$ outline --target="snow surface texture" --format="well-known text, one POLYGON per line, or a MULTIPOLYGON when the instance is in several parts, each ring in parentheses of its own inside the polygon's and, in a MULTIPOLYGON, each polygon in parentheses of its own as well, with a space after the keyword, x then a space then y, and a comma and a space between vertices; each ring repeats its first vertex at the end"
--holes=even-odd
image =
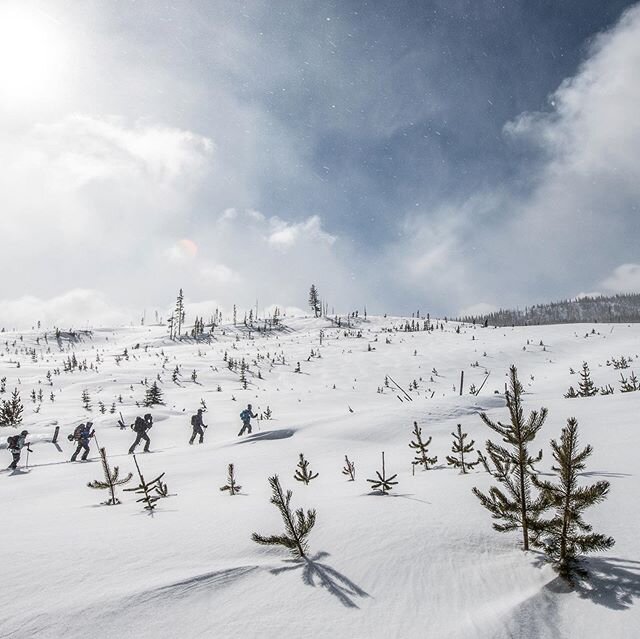
MULTIPOLYGON (((610 357, 632 356, 636 370, 640 325, 586 325, 485 329, 449 323, 433 333, 387 332, 400 318, 357 319, 361 339, 321 320, 299 318, 266 337, 228 326, 210 344, 169 340, 161 327, 95 331, 78 343, 42 341, 42 332, 4 333, 0 376, 7 376, 5 399, 16 386, 25 404, 24 424, 33 443, 28 468, 0 473, 3 585, 0 589, 0 637, 105 637, 311 637, 572 638, 640 636, 640 556, 637 539, 640 514, 637 473, 639 393, 618 393, 619 372, 605 364, 610 357), (505 422, 504 386, 511 363, 518 365, 527 410, 548 406, 550 416, 531 450, 545 449, 541 470, 551 467, 550 438, 558 438, 568 416, 578 417, 582 443, 595 447, 583 481, 610 480, 610 498, 585 513, 595 530, 615 537, 613 550, 590 557, 591 587, 568 591, 539 553, 520 551, 520 535, 494 532, 490 517, 470 491, 473 485, 485 490, 493 481, 479 466, 466 476, 444 464, 458 422, 479 447, 492 433, 477 416, 480 409, 505 422), (117 414, 99 414, 97 401, 117 402, 128 424, 148 409, 135 407, 159 372, 166 405, 153 407, 152 454, 137 456, 147 480, 162 472, 173 497, 160 501, 154 517, 145 514, 132 493, 117 492, 123 505, 101 506, 108 492, 88 489, 86 482, 103 477, 96 444, 91 442, 91 463, 66 463, 75 447, 65 439, 79 422, 93 419, 99 443, 124 474, 136 469, 127 451, 135 435, 116 426, 117 414), (251 533, 274 534, 284 530, 277 510, 270 504, 267 477, 275 473, 293 493, 292 507, 317 508, 318 520, 310 536, 310 560, 293 562, 284 549, 259 546, 250 540, 251 533), (440 459, 433 470, 412 472, 410 441, 414 419, 433 440, 429 451, 440 459), (562 398, 586 359, 596 385, 613 384, 614 395, 575 399, 562 398), (375 477, 384 450, 388 474, 398 473, 398 484, 388 497, 371 494, 367 478, 375 477), (203 398, 207 406, 205 444, 189 446, 190 419, 203 398), (272 420, 254 420, 254 434, 238 438, 240 411, 250 402, 257 413, 272 409, 272 420), (53 375, 51 387, 45 376, 73 353, 98 369, 53 375), (223 361, 224 351, 250 364, 248 391, 223 361), (301 451, 319 477, 306 486, 292 479, 301 451), (388 374, 406 389, 416 379, 412 402, 398 400, 399 391, 382 387, 388 374), (241 495, 223 493, 228 463, 234 463, 241 495), (356 482, 341 474, 345 453, 356 463, 356 482), (478 397, 468 394, 469 384, 481 384, 487 370, 492 373, 478 397), (44 401, 38 414, 29 394, 43 388, 44 401), (61 425, 59 452, 50 440, 55 424, 61 425), (90 391, 92 412, 82 409, 82 390, 90 391), (285 365, 256 357, 285 354, 285 365), (182 368, 179 385, 170 380, 176 363, 182 368), (465 393, 459 396, 460 370, 465 369, 465 393), (115 360, 127 347, 130 359, 115 360), (323 356, 306 361, 312 349, 323 356), (37 361, 23 350, 36 348, 37 361)), ((1 428, 3 446, 14 428, 1 428)))

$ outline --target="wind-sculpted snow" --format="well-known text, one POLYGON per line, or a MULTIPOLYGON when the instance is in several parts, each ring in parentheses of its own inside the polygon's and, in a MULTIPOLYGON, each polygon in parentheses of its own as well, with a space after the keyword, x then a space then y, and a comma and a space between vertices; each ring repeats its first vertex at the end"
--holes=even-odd
POLYGON ((640 392, 619 393, 621 375, 640 374, 640 326, 594 324, 488 329, 443 322, 432 332, 398 330, 413 318, 353 318, 339 328, 325 319, 295 318, 267 334, 231 325, 216 328, 211 340, 168 340, 165 327, 98 329, 74 338, 36 331, 1 334, 0 378, 6 377, 5 400, 16 387, 24 404, 23 425, 0 428, 0 463, 9 465, 6 437, 26 427, 33 451, 16 472, 0 471, 2 574, 5 580, 0 592, 0 639, 75 639, 228 637, 241 639, 436 637, 440 639, 588 639, 637 637, 640 624, 639 482, 636 462, 639 439, 640 392), (510 364, 517 364, 526 411, 547 407, 550 414, 530 450, 544 450, 539 470, 548 475, 552 462, 549 443, 572 416, 579 421, 581 442, 595 449, 582 479, 587 484, 604 478, 611 483, 609 498, 587 514, 595 529, 615 538, 616 546, 587 560, 592 580, 569 590, 539 553, 521 551, 519 533, 500 534, 470 489, 487 490, 494 482, 479 463, 465 475, 445 464, 458 423, 479 451, 493 434, 478 415, 485 410, 492 420, 508 421, 503 389, 510 364), (153 519, 147 516, 131 494, 119 492, 122 505, 105 507, 86 483, 103 477, 96 444, 106 449, 110 464, 125 474, 136 469, 128 450, 136 435, 129 426, 148 411, 152 414, 151 453, 135 455, 147 480, 163 474, 172 498, 159 500, 153 519), (275 474, 293 494, 291 508, 317 509, 317 521, 309 536, 309 560, 292 562, 284 550, 254 544, 250 534, 278 532, 283 524, 271 503, 267 478, 275 474), (615 394, 573 399, 563 397, 586 360, 597 388, 611 384, 615 394), (75 446, 66 436, 87 419, 95 424, 89 463, 68 463, 75 446), (427 470, 412 466, 414 421, 438 462, 427 470), (375 477, 384 450, 386 472, 399 482, 385 495, 371 492, 367 478, 375 477), (192 413, 204 405, 205 443, 189 445, 192 413), (317 477, 306 486, 293 478, 301 452, 317 477), (239 437, 241 411, 250 403, 255 414, 252 433, 239 437), (144 407, 145 392, 156 380, 165 404, 144 407), (236 496, 222 490, 230 462, 242 491, 236 496), (342 474, 345 454, 355 465, 355 482, 342 474), (630 369, 617 370, 606 361, 625 355, 630 369), (248 366, 246 390, 239 377, 242 358, 248 366), (92 408, 82 408, 81 394, 88 390, 92 408), (79 365, 64 371, 72 355, 79 365), (57 446, 51 442, 57 425, 60 429, 57 446))

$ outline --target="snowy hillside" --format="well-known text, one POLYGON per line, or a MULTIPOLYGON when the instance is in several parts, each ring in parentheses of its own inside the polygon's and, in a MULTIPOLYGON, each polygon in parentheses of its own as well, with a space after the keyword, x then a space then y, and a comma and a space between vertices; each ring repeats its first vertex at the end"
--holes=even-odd
POLYGON ((98 331, 59 341, 41 331, 2 334, 0 377, 6 377, 5 400, 16 387, 25 406, 22 426, 0 428, 2 468, 11 461, 5 439, 26 427, 33 449, 25 469, 26 452, 17 471, 0 472, 4 588, 0 588, 0 638, 215 637, 293 637, 586 638, 638 636, 640 625, 639 481, 637 471, 639 392, 619 393, 620 374, 640 373, 640 325, 573 325, 488 329, 450 322, 433 331, 403 332, 401 318, 369 318, 346 330, 321 319, 288 319, 280 330, 264 335, 231 326, 216 328, 212 341, 170 341, 163 326, 98 331), (595 447, 583 481, 611 481, 610 498, 585 513, 594 530, 616 538, 611 551, 590 555, 591 586, 569 591, 538 551, 522 552, 520 534, 494 532, 491 519, 470 489, 495 483, 479 465, 465 476, 445 464, 458 422, 481 449, 492 434, 477 415, 481 411, 506 422, 504 391, 509 365, 515 364, 526 391, 525 409, 549 408, 549 417, 531 449, 544 449, 541 471, 551 468, 550 439, 558 439, 568 417, 578 418, 582 443, 595 447), (76 445, 66 440, 77 424, 92 419, 99 444, 123 474, 136 471, 128 449, 136 435, 117 426, 120 411, 127 425, 148 411, 154 416, 150 454, 135 455, 147 479, 164 472, 171 497, 160 500, 153 517, 145 513, 133 494, 117 489, 122 505, 105 507, 106 492, 87 488, 87 482, 103 478, 96 443, 91 441, 91 463, 67 463, 76 445), (266 478, 274 474, 293 492, 292 507, 317 509, 317 522, 309 537, 310 561, 294 562, 283 548, 261 546, 251 541, 251 533, 276 534, 284 529, 266 478), (615 394, 567 400, 563 398, 585 360, 598 387, 611 384, 615 394), (411 434, 414 420, 432 440, 429 452, 439 459, 428 472, 412 466, 411 434), (384 450, 387 471, 399 482, 387 497, 373 493, 366 479, 375 477, 384 450), (190 415, 205 403, 205 444, 189 446, 190 415), (273 418, 253 420, 253 434, 239 437, 240 413, 249 402, 261 417, 269 407, 273 418), (319 477, 307 485, 292 479, 301 452, 319 477), (144 409, 145 391, 157 379, 165 404, 144 409), (234 465, 242 494, 223 492, 229 462, 234 465), (345 454, 355 463, 356 479, 351 483, 342 472, 345 454), (247 390, 228 360, 247 363, 247 390), (622 372, 605 363, 624 355, 632 365, 622 372), (51 441, 56 424, 60 426, 59 450, 51 441), (82 394, 87 390, 92 409, 83 409, 82 394), (63 370, 74 355, 78 366, 63 370))

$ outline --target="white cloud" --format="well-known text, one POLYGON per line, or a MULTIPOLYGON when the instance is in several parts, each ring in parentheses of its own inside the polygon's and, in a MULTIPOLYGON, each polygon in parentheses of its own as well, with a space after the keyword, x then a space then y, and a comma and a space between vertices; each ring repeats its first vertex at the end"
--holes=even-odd
POLYGON ((0 301, 0 326, 6 329, 23 329, 36 326, 39 320, 43 329, 50 330, 54 327, 64 329, 71 328, 80 329, 84 328, 127 325, 137 323, 139 318, 132 313, 120 310, 109 301, 104 294, 94 290, 76 289, 61 295, 46 299, 30 296, 24 296, 17 299, 0 301))
POLYGON ((628 263, 619 266, 606 278, 601 282, 601 286, 607 291, 611 293, 640 293, 640 264, 628 263))
POLYGON ((499 310, 495 305, 483 302, 479 302, 470 306, 468 306, 460 310, 458 314, 459 317, 471 316, 475 316, 486 315, 495 312, 499 310))
POLYGON ((336 238, 322 230, 321 221, 318 216, 312 216, 301 222, 295 223, 289 223, 275 216, 269 220, 271 231, 268 237, 268 242, 272 245, 285 249, 291 247, 301 240, 312 240, 322 242, 330 245, 334 243, 336 238))

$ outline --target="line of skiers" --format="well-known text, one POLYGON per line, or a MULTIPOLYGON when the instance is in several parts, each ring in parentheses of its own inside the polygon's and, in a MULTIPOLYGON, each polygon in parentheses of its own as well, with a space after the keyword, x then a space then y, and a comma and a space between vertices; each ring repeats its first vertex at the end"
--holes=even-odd
MULTIPOLYGON (((88 421, 77 426, 72 434, 68 434, 68 440, 77 443, 76 449, 72 455, 70 461, 75 462, 81 453, 80 461, 87 461, 90 441, 95 435, 92 422, 88 421)), ((129 449, 129 454, 133 454, 139 443, 144 440, 145 444, 143 451, 150 452, 150 440, 148 432, 153 427, 153 416, 148 412, 142 417, 138 416, 130 427, 136 434, 135 440, 129 449)), ((28 431, 24 430, 18 435, 12 436, 7 439, 8 447, 14 459, 8 469, 16 469, 21 456, 22 449, 26 447, 29 452, 33 452, 26 441, 28 431)), ((203 409, 198 409, 196 414, 192 415, 191 420, 192 433, 189 442, 191 446, 198 437, 201 445, 204 441, 204 431, 207 427, 203 420, 203 409)), ((246 430, 249 435, 252 431, 251 419, 258 416, 252 412, 252 405, 248 404, 246 408, 239 414, 243 425, 237 436, 242 436, 246 430)), ((125 426, 121 418, 118 423, 121 427, 125 426)))

